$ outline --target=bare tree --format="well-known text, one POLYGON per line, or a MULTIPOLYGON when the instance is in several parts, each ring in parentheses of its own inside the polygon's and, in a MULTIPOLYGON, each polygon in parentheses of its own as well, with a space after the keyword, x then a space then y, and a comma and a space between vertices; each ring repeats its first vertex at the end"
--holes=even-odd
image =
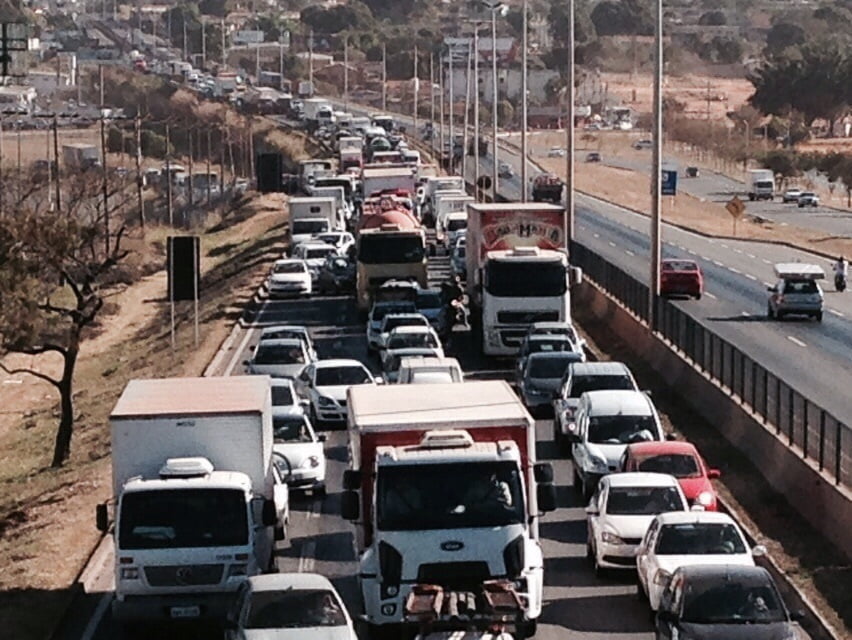
POLYGON ((51 466, 59 467, 68 459, 74 427, 73 382, 75 369, 85 331, 93 324, 104 306, 105 298, 127 281, 117 267, 129 253, 121 246, 126 232, 123 219, 116 219, 106 226, 107 216, 118 216, 126 207, 129 196, 126 191, 110 191, 109 208, 105 210, 98 172, 87 172, 66 184, 62 212, 51 211, 37 196, 16 202, 15 215, 0 217, 0 337, 0 356, 17 353, 35 356, 58 354, 62 360, 62 371, 58 377, 53 377, 34 367, 10 367, 0 361, 0 368, 9 374, 29 374, 52 384, 60 395, 60 413, 51 466), (114 229, 108 238, 104 235, 107 228, 114 229))

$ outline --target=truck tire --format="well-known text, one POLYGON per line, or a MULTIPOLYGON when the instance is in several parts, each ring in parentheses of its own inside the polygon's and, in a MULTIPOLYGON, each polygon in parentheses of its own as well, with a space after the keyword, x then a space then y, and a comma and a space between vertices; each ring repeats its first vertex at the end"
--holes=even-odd
POLYGON ((534 637, 537 631, 537 620, 530 620, 516 624, 516 638, 519 640, 525 640, 523 639, 534 637))

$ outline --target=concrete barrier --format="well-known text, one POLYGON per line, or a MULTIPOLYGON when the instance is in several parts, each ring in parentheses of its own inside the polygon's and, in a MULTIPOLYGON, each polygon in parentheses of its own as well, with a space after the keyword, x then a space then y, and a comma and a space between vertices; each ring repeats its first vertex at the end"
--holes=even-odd
POLYGON ((840 549, 847 557, 852 558, 852 494, 842 486, 837 486, 784 440, 766 426, 745 407, 732 398, 705 375, 693 367, 659 336, 649 332, 647 327, 634 315, 592 283, 586 281, 572 292, 574 305, 583 305, 629 345, 632 351, 650 365, 668 385, 676 388, 693 409, 717 428, 721 435, 747 457, 767 480, 812 526, 840 549))

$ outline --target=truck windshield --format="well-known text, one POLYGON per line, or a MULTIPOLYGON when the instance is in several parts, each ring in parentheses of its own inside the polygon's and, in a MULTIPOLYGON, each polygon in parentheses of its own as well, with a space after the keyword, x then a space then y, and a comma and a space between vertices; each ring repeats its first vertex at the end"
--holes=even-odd
POLYGON ((191 548, 223 546, 239 546, 248 544, 248 513, 244 492, 232 489, 172 489, 157 491, 144 491, 125 494, 121 501, 121 509, 119 517, 119 547, 124 550, 140 549, 191 548))
POLYGON ((560 263, 549 263, 533 262, 523 263, 512 261, 490 261, 487 266, 486 289, 489 294, 498 297, 538 297, 561 296, 567 291, 567 281, 565 267, 560 263))
POLYGON ((387 467, 379 470, 377 484, 377 525, 379 530, 399 531, 489 527, 523 524, 525 511, 521 479, 517 464, 510 462, 464 462, 466 463, 427 464, 387 467))
POLYGON ((423 238, 419 235, 403 236, 379 233, 375 234, 365 234, 361 237, 358 250, 358 260, 365 264, 379 264, 418 263, 423 261, 425 256, 425 250, 423 238))
POLYGON ((297 220, 293 222, 292 233, 295 234, 312 234, 323 233, 329 231, 329 224, 327 220, 297 220))

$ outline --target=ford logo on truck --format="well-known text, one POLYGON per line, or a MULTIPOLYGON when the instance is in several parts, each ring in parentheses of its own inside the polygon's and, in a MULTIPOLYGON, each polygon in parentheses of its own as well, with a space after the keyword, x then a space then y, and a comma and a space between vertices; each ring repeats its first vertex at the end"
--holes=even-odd
POLYGON ((451 540, 440 543, 440 548, 445 551, 452 552, 459 551, 464 547, 464 543, 460 541, 455 541, 451 540))

